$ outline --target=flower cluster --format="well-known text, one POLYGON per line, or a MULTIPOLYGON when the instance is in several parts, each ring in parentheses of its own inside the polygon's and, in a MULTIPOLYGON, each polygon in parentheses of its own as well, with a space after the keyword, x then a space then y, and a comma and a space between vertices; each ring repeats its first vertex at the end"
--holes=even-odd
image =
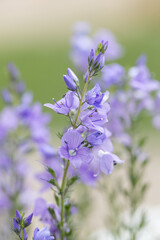
POLYGON ((110 110, 110 106, 107 101, 109 96, 109 92, 102 93, 100 87, 98 83, 92 89, 87 92, 87 87, 92 77, 96 75, 103 68, 104 64, 104 55, 108 45, 108 43, 103 41, 99 44, 96 52, 92 49, 88 58, 88 69, 85 75, 85 84, 84 89, 82 93, 78 87, 79 85, 78 77, 69 69, 67 71, 68 75, 64 75, 64 80, 69 90, 65 96, 60 100, 53 105, 53 104, 48 103, 44 105, 50 108, 57 113, 65 115, 69 117, 71 123, 71 127, 64 133, 61 139, 61 145, 58 151, 60 158, 63 159, 69 160, 73 167, 81 169, 82 166, 87 166, 89 172, 94 170, 96 177, 101 172, 108 174, 112 172, 114 163, 117 162, 121 163, 122 161, 116 156, 112 153, 113 147, 110 138, 111 133, 107 130, 108 115, 110 110))
MULTIPOLYGON (((129 161, 127 162, 126 174, 128 178, 129 185, 128 189, 121 185, 119 188, 123 189, 120 194, 124 196, 124 201, 129 201, 129 206, 131 206, 131 214, 130 219, 133 220, 136 207, 140 204, 147 189, 147 185, 143 180, 143 175, 148 158, 147 154, 142 149, 146 139, 144 136, 140 136, 141 132, 138 128, 141 119, 146 115, 152 118, 153 126, 160 131, 160 85, 159 81, 155 80, 149 70, 146 64, 146 56, 142 55, 138 59, 135 65, 126 71, 125 68, 118 63, 112 63, 104 65, 100 75, 96 80, 97 83, 91 91, 86 98, 86 103, 81 107, 85 109, 85 104, 91 104, 99 108, 99 103, 103 102, 103 94, 98 95, 100 91, 101 93, 100 86, 103 91, 109 90, 110 94, 109 103, 110 109, 107 113, 108 119, 107 130, 107 134, 112 134, 112 138, 116 142, 121 144, 122 148, 127 152, 129 161), (96 102, 92 96, 93 92, 96 96, 96 102)), ((89 46, 94 45, 96 38, 104 39, 108 40, 108 48, 106 54, 105 53, 107 60, 114 60, 122 54, 122 49, 112 37, 111 41, 106 31, 99 31, 96 36, 90 37, 90 26, 83 23, 78 23, 75 27, 73 35, 71 39, 71 59, 76 67, 83 72, 87 70, 87 53, 89 46)), ((109 197, 109 203, 112 209, 111 214, 116 217, 117 226, 122 228, 116 231, 115 225, 114 228, 113 233, 119 240, 121 235, 115 235, 120 233, 124 225, 128 228, 128 233, 131 239, 136 239, 136 235, 144 225, 145 220, 143 214, 137 226, 131 223, 130 225, 124 223, 122 219, 119 222, 123 224, 118 225, 117 215, 120 213, 113 211, 119 208, 122 212, 122 208, 118 205, 120 201, 116 202, 116 199, 121 192, 112 186, 112 191, 109 197)), ((88 143, 95 144, 98 142, 102 144, 101 149, 102 149, 104 139, 105 137, 100 129, 100 131, 87 136, 88 143)), ((83 122, 83 119, 80 119, 82 124, 86 126, 83 122)), ((80 116, 84 114, 81 112, 80 116)), ((90 56, 93 55, 92 51, 90 56)))
POLYGON ((30 176, 33 174, 30 169, 28 159, 29 153, 33 150, 39 153, 39 148, 43 145, 48 143, 50 139, 49 131, 47 128, 51 118, 49 114, 43 114, 41 104, 37 102, 33 104, 33 97, 31 93, 26 91, 24 83, 21 78, 18 70, 12 63, 8 64, 9 80, 9 87, 2 90, 2 97, 4 101, 4 107, 0 113, 0 186, 0 209, 6 216, 8 212, 10 216, 17 208, 24 210, 34 198, 33 196, 32 189, 28 189, 28 182, 26 175, 30 176))
POLYGON ((90 32, 91 34, 91 27, 88 23, 84 22, 77 22, 73 27, 73 34, 70 41, 71 46, 71 50, 70 55, 71 60, 78 69, 79 70, 84 73, 87 69, 87 63, 88 65, 87 59, 90 52, 90 49, 94 49, 97 47, 98 43, 105 39, 109 44, 107 52, 105 55, 105 57, 107 61, 111 61, 115 60, 119 58, 123 55, 123 50, 122 46, 118 43, 115 37, 112 32, 106 29, 102 29, 98 31, 91 37, 90 32))
POLYGON ((106 82, 107 83, 106 88, 111 81, 115 88, 115 92, 111 97, 111 110, 110 115, 109 128, 115 138, 120 142, 126 145, 130 145, 132 141, 131 140, 131 136, 129 136, 129 130, 131 126, 133 121, 135 121, 140 118, 142 113, 145 112, 153 117, 153 122, 154 126, 158 129, 158 119, 159 115, 158 100, 158 95, 160 88, 160 83, 152 78, 151 74, 148 69, 144 60, 144 56, 138 59, 136 66, 130 68, 127 73, 123 76, 123 84, 119 88, 118 80, 118 76, 112 81, 112 76, 109 80, 108 73, 105 80, 105 72, 102 79, 103 83, 103 88, 106 82), (129 79, 129 81, 126 80, 129 79))
POLYGON ((33 213, 31 214, 26 218, 24 217, 24 213, 20 213, 17 209, 16 214, 16 218, 13 218, 13 225, 14 231, 18 236, 21 240, 27 240, 27 236, 26 227, 28 227, 31 223, 33 215, 33 213))
MULTIPOLYGON (((27 234, 26 229, 31 223, 33 215, 33 213, 29 215, 29 216, 25 218, 24 213, 20 213, 17 209, 16 214, 16 218, 13 218, 13 227, 14 231, 19 238, 21 240, 27 240, 28 238, 27 234)), ((40 230, 37 227, 34 231, 33 240, 51 240, 56 239, 52 236, 51 236, 50 232, 47 226, 46 227, 40 230)))
POLYGON ((101 41, 95 52, 92 48, 88 58, 88 65, 86 73, 84 77, 85 82, 83 90, 80 89, 79 79, 73 71, 69 68, 67 70, 67 74, 63 76, 68 91, 61 100, 57 101, 53 98, 54 104, 48 103, 44 105, 57 113, 63 115, 68 118, 71 125, 63 133, 59 134, 62 143, 57 152, 51 145, 45 144, 41 145, 40 150, 45 160, 46 172, 38 175, 43 180, 44 184, 43 190, 47 189, 49 185, 54 188, 56 205, 52 204, 47 204, 43 198, 37 199, 34 212, 35 216, 39 216, 42 222, 49 225, 51 234, 52 234, 57 238, 66 239, 70 239, 73 229, 70 219, 75 211, 75 207, 69 200, 69 188, 78 180, 86 184, 94 185, 101 172, 107 175, 112 173, 114 166, 118 163, 124 163, 113 152, 113 146, 110 139, 111 133, 107 128, 108 116, 110 110, 110 106, 108 102, 109 92, 102 92, 99 84, 97 83, 91 90, 87 91, 88 86, 92 78, 98 74, 103 68, 105 61, 105 53, 109 43, 105 41, 101 41))

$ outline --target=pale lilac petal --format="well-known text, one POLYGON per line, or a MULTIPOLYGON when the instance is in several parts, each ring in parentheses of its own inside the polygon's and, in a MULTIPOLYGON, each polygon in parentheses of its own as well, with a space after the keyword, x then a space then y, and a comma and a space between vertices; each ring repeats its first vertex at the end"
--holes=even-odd
POLYGON ((104 154, 100 159, 100 170, 107 175, 111 174, 113 170, 113 157, 109 154, 104 154))
POLYGON ((79 133, 75 130, 70 130, 66 132, 63 137, 62 140, 63 145, 67 144, 69 148, 70 149, 74 149, 78 147, 79 147, 79 146, 83 141, 83 139, 79 133))
POLYGON ((61 146, 60 148, 59 146, 58 153, 60 157, 65 159, 68 160, 69 158, 69 154, 67 150, 64 146, 61 146))

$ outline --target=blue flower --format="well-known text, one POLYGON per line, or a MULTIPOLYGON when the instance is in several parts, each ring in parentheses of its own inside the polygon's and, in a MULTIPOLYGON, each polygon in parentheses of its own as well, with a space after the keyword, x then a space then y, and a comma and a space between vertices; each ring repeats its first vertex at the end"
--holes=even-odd
POLYGON ((79 168, 81 166, 82 162, 91 162, 93 157, 89 149, 89 148, 83 146, 84 141, 80 133, 76 130, 71 130, 71 129, 67 131, 62 138, 62 144, 58 151, 61 158, 63 158, 70 161, 73 165, 75 168, 79 168))
POLYGON ((69 90, 75 91, 77 89, 77 85, 79 85, 79 81, 78 78, 73 71, 69 68, 67 70, 68 75, 63 75, 64 80, 69 90))
POLYGON ((52 236, 50 236, 50 232, 47 226, 46 227, 40 230, 37 228, 34 230, 34 235, 33 240, 51 240, 56 239, 52 236))
POLYGON ((43 105, 50 108, 55 111, 55 112, 60 114, 67 115, 69 114, 71 110, 75 110, 78 106, 79 104, 79 100, 77 96, 76 96, 74 92, 69 91, 62 99, 57 102, 53 99, 55 102, 55 104, 54 105, 49 103, 43 105))

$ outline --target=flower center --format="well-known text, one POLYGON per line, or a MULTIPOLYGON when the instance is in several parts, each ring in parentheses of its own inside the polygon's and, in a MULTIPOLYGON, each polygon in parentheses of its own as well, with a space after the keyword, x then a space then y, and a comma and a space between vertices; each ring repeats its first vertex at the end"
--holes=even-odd
POLYGON ((76 155, 76 151, 71 149, 70 151, 69 149, 69 155, 71 156, 75 156, 76 155))

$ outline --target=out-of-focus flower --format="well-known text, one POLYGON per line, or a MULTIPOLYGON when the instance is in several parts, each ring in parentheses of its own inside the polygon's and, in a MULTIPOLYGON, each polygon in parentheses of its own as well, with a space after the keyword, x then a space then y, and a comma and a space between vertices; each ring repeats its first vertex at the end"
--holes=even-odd
POLYGON ((47 226, 46 227, 40 230, 37 228, 34 230, 34 235, 33 240, 51 240, 56 239, 52 236, 50 236, 50 232, 47 226))
POLYGON ((73 34, 70 41, 71 45, 71 48, 70 57, 73 62, 78 69, 83 72, 83 73, 87 71, 88 59, 89 53, 91 49, 95 49, 98 43, 102 41, 102 40, 107 41, 108 41, 108 49, 105 55, 107 61, 111 61, 115 60, 119 58, 123 55, 123 50, 122 46, 118 43, 114 35, 111 31, 104 29, 102 29, 98 31, 92 36, 91 37, 90 32, 91 28, 88 23, 83 22, 79 22, 74 25, 73 30, 73 34))
POLYGON ((105 89, 112 86, 116 85, 117 86, 122 86, 125 82, 126 78, 125 74, 125 70, 120 64, 114 63, 115 64, 111 64, 104 66, 104 67, 102 71, 102 75, 101 80, 102 78, 101 82, 100 82, 103 88, 104 89, 105 89))

